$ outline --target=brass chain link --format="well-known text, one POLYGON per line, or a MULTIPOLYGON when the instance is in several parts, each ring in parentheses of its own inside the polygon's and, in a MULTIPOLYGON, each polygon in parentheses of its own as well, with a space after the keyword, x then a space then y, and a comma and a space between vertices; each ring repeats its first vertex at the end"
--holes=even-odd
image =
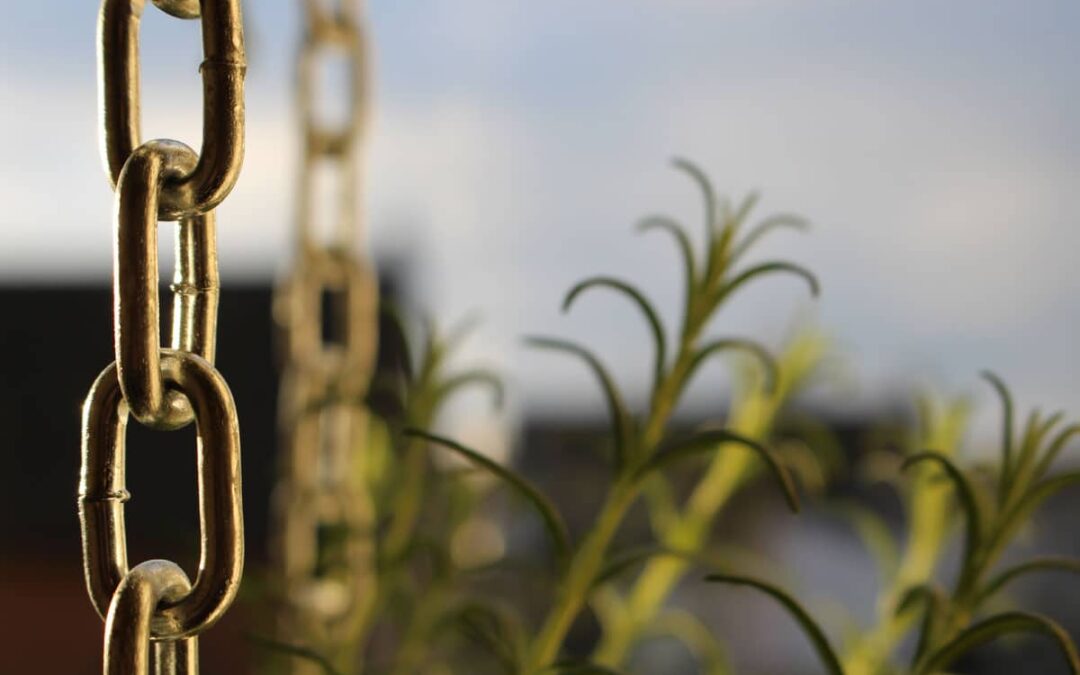
POLYGON ((194 675, 198 671, 197 635, 213 625, 230 606, 239 588, 244 559, 239 430, 234 402, 227 384, 214 365, 219 287, 214 209, 229 193, 238 177, 243 157, 244 131, 243 83, 245 64, 240 0, 154 0, 154 4, 175 17, 201 18, 203 45, 204 135, 201 153, 173 140, 141 141, 139 114, 139 22, 146 0, 102 0, 98 27, 102 141, 105 169, 115 190, 114 305, 115 360, 97 377, 83 406, 82 464, 78 496, 86 584, 94 607, 106 621, 105 674, 149 674, 151 660, 158 675, 194 675), (196 422, 201 553, 194 585, 174 563, 153 560, 129 569, 123 504, 130 498, 125 481, 125 431, 129 415, 145 426, 169 431, 196 422), (159 332, 158 221, 178 220, 170 349, 162 346, 159 332))
MULTIPOLYGON (((305 0, 305 31, 299 52, 297 97, 303 147, 299 172, 296 221, 297 249, 295 264, 275 295, 275 314, 281 334, 284 360, 279 415, 284 449, 274 500, 277 538, 273 551, 282 592, 278 629, 284 640, 311 646, 349 666, 350 655, 339 653, 364 622, 374 597, 373 506, 364 471, 370 423, 364 400, 374 367, 377 335, 377 279, 360 243, 362 233, 361 162, 368 116, 367 44, 359 0, 341 0, 334 4, 305 0), (349 88, 345 119, 337 128, 326 124, 326 106, 317 87, 319 71, 335 56, 344 58, 349 88), (321 166, 337 173, 338 192, 330 241, 320 241, 315 225, 317 170, 321 166)), ((293 673, 307 672, 308 664, 295 663, 293 673)))
MULTIPOLYGON (((243 83, 246 66, 240 0, 154 0, 175 16, 201 17, 204 61, 200 65, 203 83, 203 142, 196 167, 166 178, 162 186, 159 217, 164 220, 175 220, 184 215, 208 212, 225 199, 239 177, 244 151, 244 116, 243 83)), ((101 113, 103 153, 109 176, 115 186, 129 156, 141 144, 140 117, 139 26, 145 0, 103 0, 99 20, 99 41, 101 113)))
MULTIPOLYGON (((240 445, 236 411, 227 385, 217 370, 203 359, 188 352, 161 350, 160 364, 165 381, 191 399, 198 427, 197 453, 201 551, 198 575, 191 594, 161 613, 174 617, 181 628, 177 633, 158 636, 173 638, 199 633, 220 618, 235 596, 243 568, 243 528, 240 489, 240 445)), ((96 380, 84 405, 82 469, 79 490, 79 502, 83 533, 84 565, 88 590, 98 612, 104 616, 115 589, 128 572, 124 506, 129 497, 125 483, 125 452, 124 433, 128 416, 115 365, 111 363, 96 380)))
MULTIPOLYGON (((107 675, 148 675, 154 623, 158 618, 154 612, 159 604, 177 601, 190 592, 191 586, 187 576, 179 567, 168 561, 152 560, 140 564, 127 573, 114 593, 109 606, 106 622, 103 672, 107 675)), ((198 675, 197 636, 178 641, 160 641, 152 643, 156 674, 167 673, 171 675, 198 675)))

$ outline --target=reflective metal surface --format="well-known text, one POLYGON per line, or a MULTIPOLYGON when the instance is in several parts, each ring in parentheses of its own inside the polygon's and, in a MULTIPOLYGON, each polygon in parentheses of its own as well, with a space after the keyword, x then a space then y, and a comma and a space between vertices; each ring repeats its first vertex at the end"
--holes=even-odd
MULTIPOLYGON (((161 350, 161 371, 167 384, 184 393, 192 403, 198 427, 198 481, 201 545, 199 569, 192 592, 159 614, 176 627, 173 634, 154 634, 158 637, 176 637, 197 634, 217 621, 235 598, 242 573, 244 553, 240 477, 240 449, 238 424, 231 394, 222 376, 206 361, 191 353, 161 350)), ((95 383, 84 406, 83 461, 79 491, 86 583, 95 606, 103 616, 114 592, 128 572, 127 551, 123 507, 129 496, 125 483, 125 430, 128 416, 115 365, 108 366, 95 383)))
POLYGON ((154 615, 159 605, 182 598, 191 588, 188 578, 178 566, 168 561, 152 560, 138 565, 126 575, 111 599, 106 620, 104 669, 105 675, 151 675, 151 652, 153 657, 154 675, 197 675, 197 638, 155 642, 151 648, 152 625, 164 623, 154 615))
MULTIPOLYGON (((200 4, 204 59, 199 68, 202 75, 204 96, 203 141, 197 166, 169 179, 161 195, 160 218, 173 221, 184 214, 203 213, 215 207, 229 194, 239 175, 244 153, 244 77, 246 68, 240 0, 203 0, 200 4)), ((140 124, 139 24, 146 0, 103 0, 99 19, 99 63, 103 153, 109 178, 116 183, 128 158, 142 142, 140 124)), ((176 15, 191 16, 191 1, 162 0, 160 4, 176 15)))
POLYGON ((238 177, 243 157, 244 129, 243 83, 245 60, 239 0, 153 0, 164 11, 180 18, 201 18, 203 42, 204 136, 200 154, 177 141, 141 141, 139 118, 139 22, 146 0, 103 0, 99 20, 99 62, 103 153, 109 178, 115 187, 114 290, 114 340, 116 361, 104 369, 92 387, 83 408, 82 465, 78 495, 86 585, 95 608, 106 620, 104 672, 109 675, 149 675, 151 666, 157 675, 193 675, 198 672, 197 635, 220 619, 238 593, 244 557, 239 428, 234 402, 227 383, 214 366, 219 287, 214 208, 228 195, 238 177), (193 421, 197 424, 198 484, 201 553, 195 584, 171 561, 149 561, 129 569, 124 513, 127 498, 125 432, 129 414, 144 425, 163 430, 177 429, 193 421), (177 220, 177 265, 174 278, 171 349, 161 345, 158 287, 158 220, 177 220))

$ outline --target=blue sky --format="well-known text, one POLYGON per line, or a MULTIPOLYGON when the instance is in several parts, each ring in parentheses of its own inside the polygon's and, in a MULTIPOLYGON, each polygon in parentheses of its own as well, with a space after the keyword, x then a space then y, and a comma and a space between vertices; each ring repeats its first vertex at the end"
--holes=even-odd
MULTIPOLYGON (((756 333, 775 345, 798 315, 810 314, 836 338, 860 384, 848 406, 921 382, 979 392, 975 373, 990 365, 1015 384, 1022 404, 1062 407, 1080 416, 1080 360, 1074 359, 1080 322, 1080 285, 1073 261, 1080 239, 1074 196, 1080 177, 1080 6, 1073 2, 798 0, 555 0, 542 2, 421 0, 370 3, 377 48, 376 119, 368 173, 370 240, 381 256, 408 260, 422 304, 447 321, 476 309, 487 318, 467 357, 496 362, 531 403, 601 407, 585 375, 574 365, 520 349, 522 333, 553 332, 582 339, 602 352, 631 392, 647 384, 649 348, 636 316, 615 299, 590 298, 569 318, 557 312, 562 291, 584 276, 601 272, 633 278, 663 306, 677 307, 680 275, 669 241, 634 236, 631 225, 642 215, 666 211, 698 226, 698 195, 667 163, 671 155, 688 155, 707 169, 725 195, 762 191, 761 211, 797 211, 815 224, 809 236, 778 235, 758 255, 791 257, 818 271, 825 293, 815 304, 791 281, 768 281, 735 302, 714 326, 719 333, 756 333)), ((0 27, 0 69, 7 104, 2 111, 0 273, 4 279, 108 281, 110 193, 97 157, 94 41, 95 3, 13 3, 0 27)), ((249 0, 248 160, 240 183, 219 214, 224 281, 268 279, 286 265, 295 141, 290 99, 297 4, 290 0, 249 0)), ((145 136, 172 136, 199 145, 198 29, 148 8, 144 28, 145 136)), ((697 388, 699 402, 726 385, 716 372, 697 388)))

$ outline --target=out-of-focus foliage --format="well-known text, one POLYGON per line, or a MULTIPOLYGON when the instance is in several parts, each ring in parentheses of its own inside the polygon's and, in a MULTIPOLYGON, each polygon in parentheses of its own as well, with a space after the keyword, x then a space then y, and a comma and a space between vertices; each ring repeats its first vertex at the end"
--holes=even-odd
MULTIPOLYGON (((792 471, 819 485, 825 473, 804 448, 771 449, 768 445, 777 415, 814 373, 825 351, 825 339, 810 331, 795 337, 778 360, 761 343, 746 337, 709 335, 709 322, 734 295, 755 279, 779 274, 796 276, 817 293, 817 280, 808 270, 787 261, 774 261, 738 266, 753 244, 776 229, 806 227, 801 218, 779 215, 748 225, 757 197, 752 195, 734 207, 718 198, 703 172, 691 163, 678 159, 674 165, 693 180, 704 197, 705 225, 702 246, 695 246, 688 231, 669 217, 648 217, 639 230, 667 232, 677 244, 686 276, 680 329, 670 335, 661 314, 644 293, 627 281, 609 276, 590 277, 573 287, 563 301, 567 311, 592 290, 604 289, 625 297, 645 318, 653 343, 652 386, 646 411, 632 413, 614 378, 598 356, 585 347, 562 339, 535 336, 527 341, 534 347, 568 355, 581 361, 597 378, 609 412, 609 479, 597 487, 604 495, 602 506, 584 536, 573 542, 558 510, 540 490, 513 469, 496 463, 482 453, 430 432, 440 402, 463 384, 498 382, 484 370, 451 377, 442 375, 447 346, 431 336, 414 376, 404 378, 403 397, 394 397, 395 381, 375 382, 373 400, 389 411, 387 453, 368 463, 384 523, 378 534, 379 561, 376 621, 355 645, 360 657, 380 672, 413 673, 453 663, 457 647, 467 648, 470 672, 608 672, 620 667, 624 649, 646 633, 672 634, 692 645, 704 661, 721 668, 722 652, 705 627, 685 613, 663 609, 664 598, 693 561, 710 556, 709 527, 729 498, 762 470, 777 483, 792 510, 799 507, 792 471), (549 540, 550 564, 524 568, 522 583, 552 583, 538 622, 477 592, 452 555, 454 534, 483 519, 483 498, 463 471, 436 470, 430 460, 433 446, 456 456, 474 471, 484 472, 534 510, 549 540), (674 429, 671 421, 685 390, 706 363, 726 354, 742 357, 739 381, 728 415, 717 409, 709 423, 690 433, 674 429), (633 611, 602 612, 606 638, 593 659, 567 658, 563 649, 571 627, 588 604, 604 597, 608 608, 633 607, 633 611), (656 544, 630 553, 615 546, 617 535, 631 507, 644 496, 656 544), (688 501, 676 495, 667 474, 672 465, 694 463, 700 468, 688 501), (622 600, 621 583, 631 574, 644 579, 622 600)), ((496 567, 513 561, 493 560, 496 567)))
POLYGON ((644 631, 666 625, 667 632, 697 642, 698 652, 720 661, 694 622, 684 615, 659 612, 665 595, 689 567, 684 562, 705 552, 709 526, 729 496, 762 468, 775 479, 793 510, 799 506, 790 471, 791 459, 764 444, 779 411, 812 373, 824 352, 824 340, 808 333, 793 341, 780 363, 757 341, 742 337, 708 337, 708 323, 733 295, 755 278, 786 273, 803 279, 816 294, 818 281, 805 269, 787 261, 772 261, 736 268, 749 248, 769 232, 783 227, 803 228, 804 222, 792 216, 774 216, 747 230, 746 224, 757 199, 752 195, 734 208, 718 199, 703 171, 681 159, 675 165, 695 182, 703 195, 706 215, 703 251, 699 253, 686 229, 672 219, 654 216, 643 221, 640 230, 668 232, 678 246, 685 272, 685 303, 673 350, 668 345, 669 334, 661 314, 645 294, 628 281, 608 276, 591 277, 574 286, 563 299, 568 311, 588 290, 605 289, 625 297, 644 317, 653 341, 653 382, 647 411, 635 416, 602 360, 586 347, 559 338, 530 337, 531 346, 566 354, 580 360, 596 377, 609 410, 611 475, 600 510, 585 536, 567 552, 561 534, 565 529, 538 490, 508 469, 486 466, 476 453, 452 441, 418 433, 416 437, 436 441, 495 473, 536 507, 551 535, 556 582, 549 606, 522 648, 505 646, 499 652, 520 655, 520 661, 509 663, 511 672, 581 672, 619 667, 621 650, 644 631), (727 352, 744 354, 757 362, 757 369, 747 379, 725 426, 719 413, 714 422, 688 434, 673 433, 670 422, 686 388, 705 362, 727 352), (645 493, 655 529, 656 546, 632 562, 644 562, 647 578, 634 621, 618 627, 612 617, 627 616, 609 583, 616 577, 611 568, 631 568, 612 547, 629 510, 645 493), (589 602, 601 594, 607 598, 605 629, 617 642, 613 648, 601 647, 593 660, 560 661, 568 631, 589 602), (706 458, 698 483, 685 507, 673 494, 664 472, 675 463, 706 458))
POLYGON ((842 650, 835 650, 817 623, 795 599, 771 583, 751 578, 711 575, 709 581, 749 585, 777 598, 809 636, 827 672, 837 675, 877 675, 890 672, 920 675, 944 672, 969 651, 1007 635, 1026 632, 1044 635, 1058 648, 1070 673, 1080 672, 1080 659, 1070 635, 1049 617, 1023 611, 995 609, 992 602, 1012 581, 1029 574, 1049 571, 1080 572, 1080 559, 1041 557, 1006 566, 998 564, 1004 550, 1045 499, 1080 480, 1080 471, 1051 475, 1051 467, 1071 438, 1080 434, 1080 425, 1061 426, 1062 414, 1045 415, 1037 410, 1030 414, 1022 431, 1016 434, 1012 397, 1004 383, 993 373, 984 374, 1002 400, 1003 427, 1000 458, 991 472, 965 468, 957 456, 967 418, 967 406, 962 400, 944 404, 926 399, 920 400, 920 428, 896 470, 907 475, 902 487, 908 519, 907 539, 900 558, 881 552, 900 548, 886 543, 891 535, 872 512, 858 511, 856 522, 869 547, 878 553, 882 582, 876 624, 849 639, 842 650), (939 566, 956 528, 961 531, 959 573, 949 586, 939 580, 939 566), (907 637, 914 636, 917 643, 908 663, 902 663, 898 650, 907 637))
MULTIPOLYGON (((598 289, 618 295, 643 317, 651 340, 651 385, 644 410, 634 411, 602 359, 587 347, 557 337, 529 337, 533 348, 572 357, 594 375, 607 410, 607 431, 597 442, 606 464, 605 476, 589 484, 600 504, 574 538, 557 504, 519 470, 433 431, 441 405, 468 384, 490 387, 501 402, 499 378, 484 369, 447 375, 446 361, 457 338, 442 339, 430 328, 419 360, 374 382, 370 403, 384 418, 366 475, 377 498, 378 591, 370 623, 356 632, 354 672, 415 673, 600 674, 626 672, 637 649, 656 637, 676 638, 697 658, 701 672, 717 675, 733 672, 721 634, 670 599, 678 585, 707 582, 756 590, 780 604, 807 635, 826 672, 853 675, 941 673, 968 651, 1006 634, 1035 632, 1051 637, 1074 673, 1080 669, 1075 647, 1065 632, 1047 617, 1013 610, 993 611, 993 599, 1015 579, 1045 570, 1080 571, 1077 561, 1043 557, 1000 569, 1001 552, 1049 495, 1080 480, 1080 473, 1051 474, 1052 463, 1080 428, 1060 425, 1061 415, 1032 414, 1019 434, 1014 427, 1012 398, 998 377, 987 375, 1005 405, 1001 459, 990 475, 967 467, 958 456, 969 413, 965 402, 919 398, 919 427, 897 442, 904 452, 873 451, 851 472, 832 432, 820 423, 791 415, 791 402, 816 381, 830 354, 829 340, 817 329, 797 330, 776 355, 751 337, 710 335, 710 322, 735 294, 754 279, 777 274, 794 276, 818 293, 817 279, 807 270, 786 260, 741 265, 751 246, 776 229, 805 229, 800 218, 780 214, 749 225, 756 195, 733 206, 719 198, 702 170, 681 159, 674 166, 692 180, 704 198, 705 226, 700 246, 680 223, 658 215, 642 220, 639 231, 667 233, 675 244, 684 273, 684 295, 677 330, 668 330, 666 315, 631 281, 611 276, 590 277, 571 288, 562 302, 566 312, 598 289), (874 622, 849 633, 839 647, 794 593, 760 577, 771 564, 734 542, 717 540, 715 527, 734 497, 762 475, 775 485, 792 510, 799 510, 797 484, 825 508, 844 514, 876 560, 880 585, 874 622), (706 422, 694 430, 674 421, 683 395, 706 362, 730 353, 737 368, 728 407, 712 406, 706 422), (880 514, 852 503, 828 504, 830 483, 842 473, 896 484, 906 512, 906 534, 899 541, 880 514), (524 518, 544 536, 541 551, 521 560, 507 551, 503 528, 488 507, 506 498, 532 512, 524 518), (938 580, 956 529, 962 530, 960 574, 948 588, 938 580), (594 618, 598 636, 588 648, 571 644, 572 628, 585 616, 594 618), (645 523, 631 544, 620 537, 636 512, 645 523), (917 642, 909 663, 902 645, 917 642)), ((300 645, 276 645, 276 652, 331 671, 329 659, 300 645)))

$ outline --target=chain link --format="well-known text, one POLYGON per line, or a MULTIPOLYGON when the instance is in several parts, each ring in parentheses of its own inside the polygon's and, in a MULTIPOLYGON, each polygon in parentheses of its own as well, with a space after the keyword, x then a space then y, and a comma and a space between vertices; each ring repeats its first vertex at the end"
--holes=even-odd
MULTIPOLYGON (((133 151, 122 171, 116 188, 116 242, 114 254, 114 313, 117 362, 121 384, 130 412, 144 425, 165 429, 181 428, 193 420, 190 405, 179 392, 167 390, 163 383, 158 353, 161 348, 159 324, 157 212, 161 187, 168 175, 181 172, 196 162, 195 152, 178 142, 150 141, 133 151)), ((217 289, 216 244, 214 240, 214 217, 211 213, 183 218, 177 233, 177 277, 180 283, 174 284, 173 347, 193 352, 212 362, 214 354, 217 289)))
POLYGON ((115 361, 98 376, 83 406, 82 464, 78 495, 86 585, 94 607, 106 621, 104 672, 108 675, 150 674, 151 658, 157 675, 198 675, 197 635, 216 622, 230 606, 239 588, 244 559, 239 430, 234 400, 225 380, 214 366, 219 287, 214 208, 232 191, 242 163, 244 135, 243 79, 245 70, 240 0, 153 0, 160 9, 180 18, 201 18, 203 43, 204 135, 201 153, 173 140, 141 141, 139 118, 139 22, 146 0, 102 0, 99 22, 102 144, 107 173, 115 189, 114 306, 115 361), (124 505, 127 501, 125 432, 129 415, 144 425, 165 431, 196 422, 201 553, 194 585, 178 566, 166 561, 150 561, 128 568, 124 505), (158 267, 158 223, 178 219, 170 349, 162 346, 159 326, 158 267))
POLYGON ((106 620, 104 675, 150 675, 150 653, 154 655, 155 675, 198 675, 197 649, 199 640, 195 637, 183 639, 152 642, 154 623, 163 623, 156 610, 160 605, 175 602, 190 592, 191 586, 186 574, 176 565, 168 561, 152 560, 139 564, 127 574, 111 599, 106 620))
MULTIPOLYGON (((161 349, 160 366, 164 380, 187 396, 193 407, 198 427, 197 457, 201 549, 198 574, 191 594, 162 613, 174 619, 179 632, 158 637, 177 637, 199 633, 219 619, 237 594, 243 566, 243 525, 240 491, 240 447, 236 411, 227 385, 219 373, 201 357, 185 352, 161 349)), ((83 457, 79 491, 79 504, 83 537, 84 564, 87 587, 95 607, 103 617, 113 594, 128 572, 124 506, 129 497, 125 483, 125 455, 124 432, 128 421, 116 365, 109 365, 95 382, 84 406, 83 457)))
MULTIPOLYGON (((298 250, 294 266, 275 296, 275 315, 279 325, 284 358, 279 416, 284 446, 273 506, 278 523, 274 552, 282 593, 278 628, 283 639, 312 646, 337 659, 348 669, 350 654, 340 654, 351 633, 362 626, 374 598, 373 506, 364 468, 369 440, 369 418, 364 402, 376 355, 378 294, 376 276, 361 247, 361 159, 368 117, 367 39, 362 28, 360 1, 343 0, 335 4, 305 0, 305 33, 299 50, 297 98, 303 146, 298 182, 296 229, 298 250), (349 86, 346 116, 335 126, 329 125, 316 84, 321 67, 334 57, 344 57, 349 86), (315 229, 317 169, 321 165, 336 171, 339 189, 330 241, 320 241, 315 229)), ((296 663, 293 673, 305 672, 306 664, 296 663)))
MULTIPOLYGON (((200 4, 204 59, 200 67, 203 83, 203 143, 197 164, 189 170, 170 177, 163 186, 159 206, 159 217, 163 220, 176 220, 182 215, 207 212, 224 200, 238 179, 244 155, 244 119, 243 82, 246 68, 240 0, 202 0, 200 4)), ((103 152, 107 173, 115 186, 127 159, 141 143, 139 67, 139 26, 145 0, 103 0, 99 19, 101 119, 103 152)), ((190 16, 193 3, 189 0, 157 0, 159 4, 175 15, 190 16)))
POLYGON ((356 396, 362 394, 375 357, 375 345, 372 333, 372 324, 378 302, 376 281, 370 268, 355 253, 334 248, 310 248, 302 251, 287 288, 280 297, 281 309, 286 321, 284 344, 287 349, 288 367, 311 373, 321 373, 324 379, 334 380, 356 396), (337 333, 335 341, 326 342, 323 328, 328 325, 337 333), (323 311, 329 311, 332 315, 324 318, 323 311))
POLYGON ((185 19, 192 19, 200 17, 200 0, 153 0, 155 5, 167 13, 175 17, 185 19))
POLYGON ((307 23, 298 58, 297 100, 304 143, 297 198, 299 247, 302 251, 321 247, 314 231, 314 203, 316 168, 321 162, 333 165, 339 174, 338 212, 332 246, 345 250, 355 250, 359 227, 358 218, 363 212, 358 185, 363 182, 359 151, 365 140, 368 126, 369 70, 367 55, 367 38, 360 21, 360 0, 340 0, 332 10, 317 0, 305 0, 307 23), (345 57, 346 75, 349 90, 345 118, 338 127, 324 126, 327 111, 320 111, 318 84, 319 67, 336 55, 345 57))

